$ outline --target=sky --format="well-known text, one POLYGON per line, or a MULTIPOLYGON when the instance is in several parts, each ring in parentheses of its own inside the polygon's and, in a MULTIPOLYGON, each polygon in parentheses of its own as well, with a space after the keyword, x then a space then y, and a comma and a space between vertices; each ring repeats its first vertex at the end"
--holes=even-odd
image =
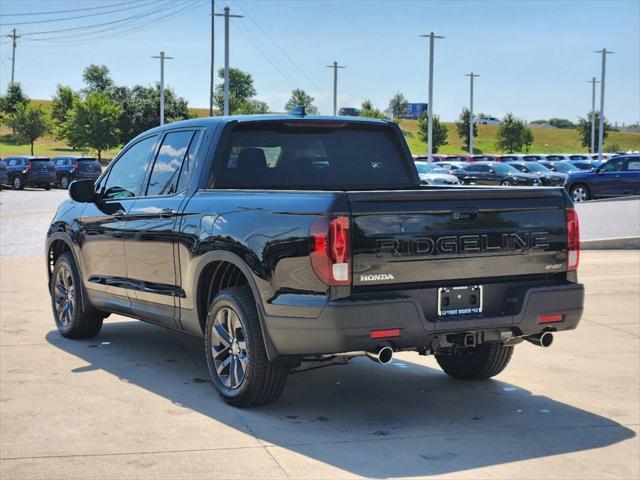
MULTIPOLYGON (((524 1, 445 1, 215 0, 217 12, 229 5, 232 14, 245 15, 230 21, 230 65, 252 73, 259 99, 266 102, 272 111, 282 111, 292 89, 301 88, 314 97, 322 114, 332 113, 333 71, 325 67, 335 61, 347 67, 339 71, 338 107, 358 106, 369 98, 377 108, 385 109, 394 93, 401 92, 410 102, 426 102, 428 87, 428 40, 419 36, 432 31, 447 38, 436 40, 434 60, 434 113, 451 122, 469 102, 469 72, 478 73, 474 87, 474 111, 500 117, 509 112, 527 121, 557 117, 574 120, 591 110, 591 78, 601 76, 601 55, 593 52, 604 47, 616 53, 607 56, 605 116, 614 124, 640 122, 640 0, 524 1)), ((15 74, 28 96, 35 99, 51 98, 58 84, 82 88, 82 70, 91 63, 107 65, 117 85, 151 85, 159 80, 159 61, 150 57, 162 51, 175 58, 166 62, 165 81, 193 107, 208 107, 210 55, 210 0, 1 0, 0 9, 0 90, 3 94, 10 80, 11 46, 7 35, 15 27, 18 35, 15 74), (37 13, 63 10, 71 12, 51 14, 37 13)), ((216 17, 215 68, 223 67, 224 19, 216 17)))

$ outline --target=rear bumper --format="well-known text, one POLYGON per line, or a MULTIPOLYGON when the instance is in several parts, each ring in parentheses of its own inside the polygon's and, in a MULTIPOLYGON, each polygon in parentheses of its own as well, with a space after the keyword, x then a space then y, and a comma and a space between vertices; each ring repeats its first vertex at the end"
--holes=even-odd
POLYGON ((575 329, 582 317, 584 298, 584 285, 567 282, 559 286, 530 288, 524 295, 520 310, 515 314, 495 316, 469 315, 446 319, 438 318, 426 318, 421 304, 415 299, 401 295, 396 295, 368 300, 358 300, 346 299, 327 303, 316 318, 265 316, 265 326, 275 349, 280 355, 304 355, 337 353, 351 351, 372 350, 382 342, 389 341, 395 348, 406 349, 429 347, 435 337, 444 333, 509 330, 516 336, 533 335, 544 330, 559 331, 575 329), (388 339, 370 339, 371 330, 400 329, 400 337, 388 339), (549 324, 538 324, 539 316, 563 313, 563 321, 549 324))

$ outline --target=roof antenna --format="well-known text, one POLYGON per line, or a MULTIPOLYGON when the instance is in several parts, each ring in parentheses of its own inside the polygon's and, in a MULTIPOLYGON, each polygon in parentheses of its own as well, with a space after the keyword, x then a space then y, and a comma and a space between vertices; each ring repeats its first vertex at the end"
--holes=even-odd
POLYGON ((306 109, 305 105, 299 105, 289 112, 291 116, 292 115, 304 117, 306 116, 306 109))

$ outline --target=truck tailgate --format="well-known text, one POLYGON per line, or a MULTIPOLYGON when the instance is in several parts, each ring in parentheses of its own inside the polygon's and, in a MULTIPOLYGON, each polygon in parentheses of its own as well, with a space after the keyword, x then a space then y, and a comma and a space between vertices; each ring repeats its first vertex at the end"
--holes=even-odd
POLYGON ((493 278, 565 272, 567 255, 566 209, 569 205, 562 189, 542 188, 453 188, 404 191, 347 192, 352 218, 353 285, 359 287, 395 284, 434 283, 470 285, 474 278, 493 278))

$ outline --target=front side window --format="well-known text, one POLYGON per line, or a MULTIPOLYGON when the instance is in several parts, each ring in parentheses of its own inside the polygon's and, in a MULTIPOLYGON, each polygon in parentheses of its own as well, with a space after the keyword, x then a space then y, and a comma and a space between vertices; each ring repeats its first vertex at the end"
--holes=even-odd
POLYGON ((63 166, 67 164, 67 159, 58 159, 55 161, 55 165, 58 166, 63 166))
POLYGON ((156 135, 142 140, 132 146, 123 154, 118 159, 110 170, 107 178, 102 188, 102 198, 108 199, 136 197, 140 193, 158 136, 156 135))
POLYGON ((604 164, 600 169, 600 171, 605 172, 618 172, 622 170, 623 160, 625 159, 619 158, 621 159, 617 159, 611 160, 604 164))
POLYGON ((170 195, 176 193, 180 170, 182 165, 194 133, 192 130, 167 133, 163 141, 153 166, 147 191, 147 196, 162 195, 170 195))

